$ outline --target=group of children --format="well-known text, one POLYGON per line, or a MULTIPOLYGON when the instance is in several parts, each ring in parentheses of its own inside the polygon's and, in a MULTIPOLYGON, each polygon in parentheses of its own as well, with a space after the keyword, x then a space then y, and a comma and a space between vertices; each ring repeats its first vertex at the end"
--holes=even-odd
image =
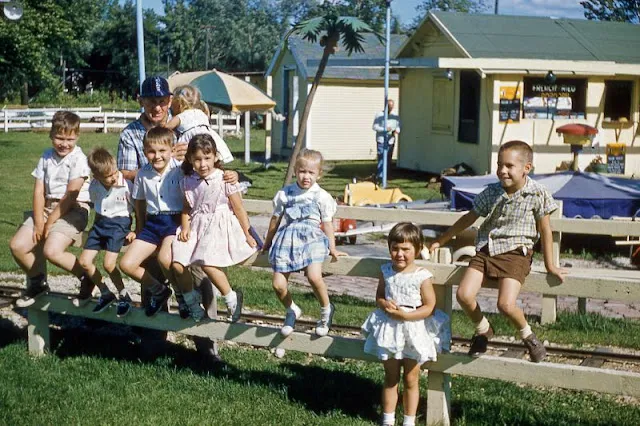
MULTIPOLYGON (((53 118, 50 136, 53 147, 42 154, 34 173, 33 215, 24 222, 10 242, 11 253, 29 278, 26 290, 16 304, 21 307, 31 306, 37 296, 49 290, 46 280, 46 259, 77 276, 82 284, 74 302, 78 307, 89 301, 95 284, 101 291, 94 312, 101 312, 117 300, 116 315, 125 316, 131 309, 131 298, 124 286, 116 261, 124 242, 130 243, 118 266, 152 293, 144 313, 154 316, 173 295, 169 283, 180 292, 181 312, 199 322, 206 314, 188 268, 198 264, 224 298, 232 322, 239 319, 243 304, 242 293, 232 289, 223 268, 242 262, 260 248, 252 233, 236 175, 226 183, 222 163, 232 156, 223 140, 209 129, 205 104, 200 101, 197 90, 188 86, 176 90, 173 105, 174 118, 164 127, 152 127, 144 137, 144 153, 149 163, 138 171, 133 183, 124 178, 111 154, 103 148, 94 149, 87 158, 76 144, 79 134, 79 117, 71 112, 57 112, 53 118), (90 202, 97 215, 79 259, 66 250, 74 241, 80 239, 88 221, 90 202), (100 250, 105 250, 104 267, 118 292, 114 295, 93 263, 100 250), (179 138, 189 138, 184 163, 172 158, 172 147, 176 141, 175 128, 179 138), (145 268, 145 261, 156 255, 166 280, 160 280, 145 268), (131 214, 135 212, 135 232, 131 232, 131 214)), ((566 272, 553 265, 549 216, 557 207, 548 191, 528 177, 532 164, 532 150, 526 142, 512 141, 501 146, 498 156, 498 183, 490 185, 475 199, 473 208, 428 247, 432 252, 475 222, 479 216, 487 216, 478 232, 477 255, 472 258, 457 291, 457 300, 476 326, 469 353, 475 355, 486 352, 493 330, 476 302, 477 293, 486 277, 499 280, 498 308, 517 327, 534 363, 540 361, 547 355, 515 301, 530 269, 534 244, 540 235, 547 271, 562 281, 566 272)), ((378 357, 384 363, 385 377, 382 399, 384 425, 394 424, 399 382, 404 369, 404 425, 413 425, 418 404, 420 365, 437 359, 437 354, 450 347, 449 316, 436 309, 432 273, 414 263, 423 248, 422 232, 415 225, 402 221, 391 230, 388 239, 391 262, 382 266, 376 297, 377 308, 361 326, 366 337, 364 350, 378 357)), ((289 337, 302 313, 287 290, 290 272, 304 271, 321 306, 321 314, 314 332, 321 337, 327 335, 335 312, 322 276, 322 264, 328 255, 335 258, 346 254, 336 250, 332 220, 337 208, 335 200, 317 184, 324 166, 321 153, 304 149, 294 163, 296 182, 279 190, 273 200, 274 210, 261 251, 267 252, 273 271, 273 289, 287 310, 281 334, 289 337)))

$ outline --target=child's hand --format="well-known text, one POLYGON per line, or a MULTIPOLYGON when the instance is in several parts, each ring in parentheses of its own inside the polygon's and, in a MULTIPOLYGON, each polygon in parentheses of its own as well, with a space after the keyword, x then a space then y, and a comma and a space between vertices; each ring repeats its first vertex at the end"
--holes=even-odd
POLYGON ((255 239, 251 235, 247 235, 246 238, 246 242, 253 248, 257 247, 257 243, 255 239))
POLYGON ((553 266, 547 269, 548 273, 557 277, 560 281, 562 284, 564 281, 564 279, 568 272, 566 269, 553 266))
POLYGON ((128 244, 129 244, 134 241, 136 237, 136 233, 132 231, 131 231, 126 235, 125 239, 128 244))
POLYGON ((44 224, 40 223, 36 223, 35 225, 34 223, 33 238, 33 242, 36 243, 40 242, 43 239, 44 235, 44 224))
POLYGON ((396 311, 398 310, 398 306, 396 305, 395 301, 391 300, 385 300, 381 302, 381 306, 380 306, 384 311, 388 313, 391 311, 396 311))
POLYGON ((190 236, 190 228, 182 228, 181 231, 178 236, 178 240, 183 242, 187 242, 189 240, 190 236))
POLYGON ((432 254, 441 246, 439 242, 435 241, 434 242, 433 241, 429 247, 429 252, 432 254))
POLYGON ((338 257, 348 256, 348 254, 344 252, 339 251, 334 249, 335 250, 330 251, 330 255, 332 256, 332 261, 336 262, 338 257))
POLYGON ((400 309, 396 309, 396 310, 387 311, 387 314, 393 319, 397 320, 402 321, 406 320, 406 313, 405 311, 400 309))
POLYGON ((239 181, 239 175, 236 171, 230 170, 226 170, 223 175, 223 179, 225 183, 232 184, 237 184, 239 181))

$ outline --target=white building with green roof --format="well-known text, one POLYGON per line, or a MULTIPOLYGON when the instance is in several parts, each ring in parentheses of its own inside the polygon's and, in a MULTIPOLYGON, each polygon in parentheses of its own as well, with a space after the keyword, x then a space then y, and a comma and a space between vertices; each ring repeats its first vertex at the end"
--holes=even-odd
POLYGON ((404 168, 434 172, 464 161, 480 174, 495 172, 499 145, 511 140, 523 140, 533 146, 535 172, 553 172, 562 161, 571 160, 570 148, 556 132, 557 127, 571 123, 582 123, 596 127, 599 132, 595 139, 599 147, 585 149, 580 164, 583 168, 597 154, 605 155, 606 145, 618 141, 626 150, 624 174, 640 173, 640 132, 639 128, 640 82, 640 26, 632 24, 538 17, 468 14, 449 12, 430 12, 412 37, 403 44, 393 62, 400 79, 400 105, 402 123, 402 142, 399 147, 398 165, 404 168))

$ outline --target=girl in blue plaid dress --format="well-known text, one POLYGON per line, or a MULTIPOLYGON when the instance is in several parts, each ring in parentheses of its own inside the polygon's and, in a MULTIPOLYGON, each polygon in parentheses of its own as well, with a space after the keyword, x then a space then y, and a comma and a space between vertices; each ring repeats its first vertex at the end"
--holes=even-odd
POLYGON ((304 270, 313 290, 321 305, 321 315, 314 332, 320 336, 326 336, 331 325, 335 308, 330 302, 326 286, 322 277, 322 264, 329 253, 334 258, 347 255, 336 250, 332 220, 337 208, 335 200, 316 183, 322 174, 323 160, 321 152, 305 149, 298 155, 295 165, 296 182, 281 189, 274 198, 274 211, 264 245, 263 251, 269 250, 269 260, 274 271, 273 286, 276 294, 287 310, 281 334, 286 337, 293 332, 295 321, 302 315, 302 311, 293 301, 288 289, 288 280, 291 272, 304 270))

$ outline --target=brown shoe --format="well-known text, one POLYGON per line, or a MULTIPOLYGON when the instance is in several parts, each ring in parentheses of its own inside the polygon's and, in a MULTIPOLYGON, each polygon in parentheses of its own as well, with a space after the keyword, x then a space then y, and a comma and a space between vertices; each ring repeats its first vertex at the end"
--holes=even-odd
POLYGON ((470 348, 468 354, 474 356, 482 354, 487 351, 487 346, 488 342, 494 335, 494 329, 490 326, 489 330, 485 333, 479 334, 477 333, 472 336, 470 348))
POLYGON ((531 361, 537 363, 541 362, 546 356, 546 350, 541 342, 539 341, 534 333, 533 333, 522 341, 529 352, 531 361))

